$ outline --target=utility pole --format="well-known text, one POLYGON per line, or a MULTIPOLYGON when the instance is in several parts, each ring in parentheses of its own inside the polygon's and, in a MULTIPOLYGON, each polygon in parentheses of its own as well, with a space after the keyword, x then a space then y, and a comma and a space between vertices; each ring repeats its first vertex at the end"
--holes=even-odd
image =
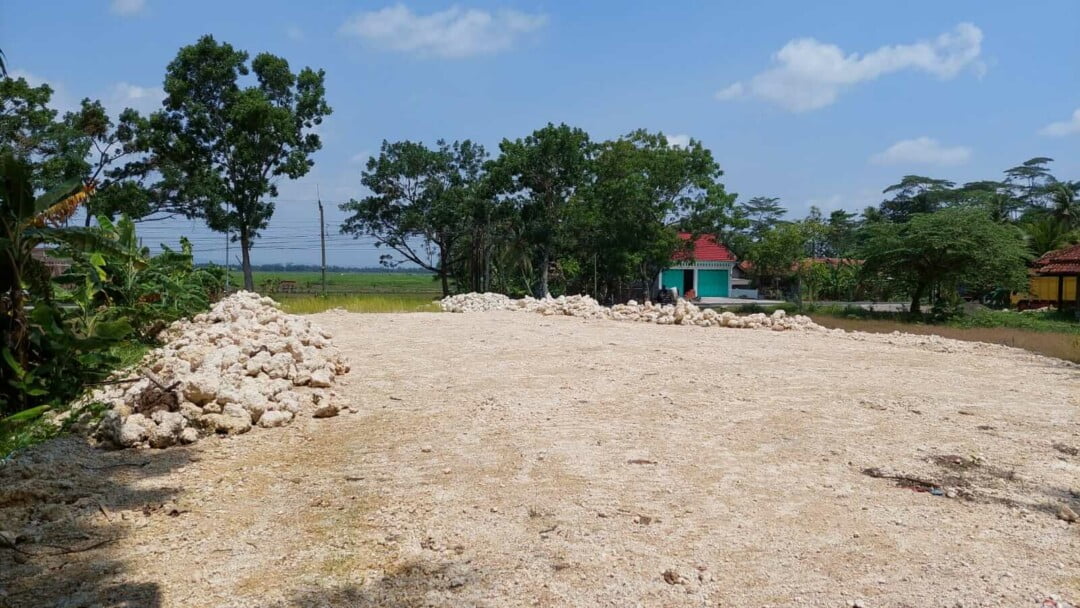
POLYGON ((226 242, 225 251, 226 265, 225 263, 226 270, 225 289, 225 293, 228 294, 230 290, 230 282, 231 276, 229 251, 230 239, 230 234, 228 228, 226 230, 226 242))
POLYGON ((321 195, 317 184, 317 199, 319 212, 321 251, 321 270, 322 292, 322 296, 326 297, 326 258, 325 235, 324 209, 321 200, 321 195))

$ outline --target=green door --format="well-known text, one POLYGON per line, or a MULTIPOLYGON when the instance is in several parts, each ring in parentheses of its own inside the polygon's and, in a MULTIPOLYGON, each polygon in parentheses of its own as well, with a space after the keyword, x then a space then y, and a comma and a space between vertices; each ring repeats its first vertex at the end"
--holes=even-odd
POLYGON ((664 288, 670 288, 674 287, 678 289, 678 293, 680 297, 684 295, 684 274, 683 270, 675 270, 669 269, 663 271, 661 277, 661 286, 664 288))
POLYGON ((729 270, 698 270, 698 295, 702 297, 728 297, 729 293, 729 270))

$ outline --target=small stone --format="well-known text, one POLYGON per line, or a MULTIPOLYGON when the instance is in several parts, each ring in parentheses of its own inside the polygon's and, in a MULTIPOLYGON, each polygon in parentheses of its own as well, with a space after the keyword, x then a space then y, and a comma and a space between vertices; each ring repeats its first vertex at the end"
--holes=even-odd
POLYGON ((442 471, 443 474, 447 475, 451 474, 452 470, 449 468, 444 468, 442 471))
POLYGON ((429 445, 425 445, 421 447, 421 452, 424 453, 428 453, 432 452, 432 447, 429 445))
POLYGON ((1062 520, 1070 523, 1074 523, 1080 520, 1080 516, 1067 505, 1061 505, 1057 511, 1057 517, 1062 520))
POLYGON ((340 410, 337 406, 329 402, 325 402, 314 410, 312 416, 315 418, 325 418, 337 416, 340 410))
POLYGON ((663 571, 662 576, 663 580, 670 585, 682 584, 686 584, 687 580, 675 571, 671 569, 663 571))

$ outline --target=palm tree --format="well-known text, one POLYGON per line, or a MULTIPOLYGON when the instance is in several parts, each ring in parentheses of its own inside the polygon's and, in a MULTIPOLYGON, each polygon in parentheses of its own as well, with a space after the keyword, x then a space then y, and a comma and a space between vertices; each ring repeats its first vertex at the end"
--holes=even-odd
POLYGON ((1077 192, 1080 188, 1080 182, 1056 182, 1048 187, 1048 192, 1051 202, 1051 214, 1055 219, 1063 224, 1066 230, 1080 227, 1080 200, 1077 196, 1077 192))
POLYGON ((1021 225, 1029 248, 1035 256, 1040 256, 1047 252, 1061 248, 1075 242, 1080 242, 1080 231, 1071 229, 1063 222, 1051 216, 1044 216, 1025 223, 1021 225))

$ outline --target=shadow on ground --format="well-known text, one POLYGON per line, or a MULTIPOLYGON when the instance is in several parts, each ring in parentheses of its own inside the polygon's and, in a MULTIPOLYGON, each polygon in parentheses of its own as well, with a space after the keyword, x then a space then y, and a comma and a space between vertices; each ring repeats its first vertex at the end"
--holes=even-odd
POLYGON ((465 598, 481 582, 479 574, 464 563, 449 561, 408 561, 385 573, 382 578, 370 585, 361 586, 355 585, 302 589, 292 594, 286 602, 274 606, 278 608, 292 607, 301 608, 335 608, 339 607, 362 608, 407 608, 437 605, 472 605, 465 598))
POLYGON ((93 448, 80 438, 66 437, 35 446, 0 467, 0 591, 0 608, 59 606, 157 607, 163 605, 157 582, 131 580, 127 574, 128 564, 121 556, 121 541, 149 517, 168 517, 179 513, 172 506, 180 492, 179 488, 157 487, 143 483, 189 463, 193 448, 179 448, 157 451, 105 451, 93 448))

